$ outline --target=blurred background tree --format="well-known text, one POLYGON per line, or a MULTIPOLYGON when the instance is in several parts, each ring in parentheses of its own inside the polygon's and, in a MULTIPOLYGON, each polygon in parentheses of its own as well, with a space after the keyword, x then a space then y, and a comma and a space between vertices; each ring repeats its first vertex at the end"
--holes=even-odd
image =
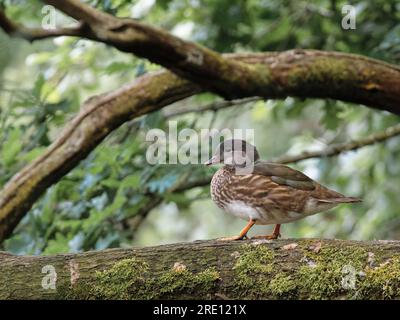
MULTIPOLYGON (((146 150, 145 133, 152 128, 168 129, 168 121, 176 120, 179 128, 192 128, 198 131, 203 128, 251 128, 255 130, 255 142, 265 160, 288 154, 296 154, 304 150, 321 149, 328 145, 367 136, 397 123, 398 117, 386 112, 381 112, 357 105, 329 100, 308 99, 262 100, 247 101, 232 107, 198 113, 178 112, 192 106, 206 105, 222 100, 214 94, 201 94, 125 124, 114 132, 71 172, 48 190, 27 214, 9 239, 4 242, 2 249, 19 254, 47 254, 139 245, 147 245, 221 237, 237 233, 245 223, 222 212, 211 202, 208 186, 201 182, 215 170, 196 165, 148 165, 145 156, 146 150)), ((306 48, 357 53, 397 64, 400 60, 400 2, 383 0, 339 1, 334 0, 298 1, 251 0, 245 1, 216 0, 91 0, 90 4, 118 16, 128 16, 165 29, 180 37, 198 42, 219 52, 268 51, 306 48), (343 31, 341 9, 344 4, 353 4, 357 11, 357 29, 343 31)), ((0 188, 4 185, 16 172, 43 152, 87 97, 119 87, 145 73, 160 68, 147 61, 95 42, 74 38, 60 37, 31 44, 19 39, 11 39, 0 31, 0 188)), ((283 235, 287 237, 314 237, 352 239, 400 239, 400 168, 398 164, 400 149, 399 137, 330 158, 311 159, 293 165, 324 184, 345 194, 365 198, 361 205, 342 207, 283 226, 283 235)), ((40 2, 25 0, 2 0, 0 5, 6 5, 8 17, 28 25, 40 25, 42 6, 40 2)), ((69 18, 57 13, 56 23, 68 24, 69 18)), ((255 227, 252 233, 267 233, 269 227, 255 227)))

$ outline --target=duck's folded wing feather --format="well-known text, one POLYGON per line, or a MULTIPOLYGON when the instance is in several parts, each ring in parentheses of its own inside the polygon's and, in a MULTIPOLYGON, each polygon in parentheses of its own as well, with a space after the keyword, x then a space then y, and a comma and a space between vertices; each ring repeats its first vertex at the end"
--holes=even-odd
POLYGON ((289 186, 296 189, 303 190, 314 190, 316 187, 316 183, 310 178, 301 172, 297 170, 291 168, 285 165, 264 161, 257 161, 254 165, 254 169, 253 174, 268 176, 273 181, 278 184, 283 185, 289 186))

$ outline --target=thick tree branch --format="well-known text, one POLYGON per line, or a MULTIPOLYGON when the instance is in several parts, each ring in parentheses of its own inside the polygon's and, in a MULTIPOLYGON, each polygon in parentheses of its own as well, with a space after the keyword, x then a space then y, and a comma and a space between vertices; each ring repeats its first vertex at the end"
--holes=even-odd
POLYGON ((124 52, 129 52, 148 59, 167 68, 189 80, 202 85, 202 87, 227 97, 244 96, 256 96, 256 90, 269 81, 268 76, 263 67, 256 68, 234 60, 227 60, 217 53, 202 46, 176 37, 163 30, 149 26, 131 19, 117 18, 95 9, 77 0, 60 1, 54 0, 46 0, 45 2, 52 5, 66 14, 83 21, 89 25, 91 31, 86 34, 87 39, 103 42, 113 46, 124 52), (235 70, 235 74, 231 73, 231 69, 235 70))
POLYGON ((0 299, 222 299, 400 299, 400 245, 398 241, 370 241, 366 242, 311 239, 286 239, 284 240, 252 240, 228 242, 224 241, 201 241, 144 248, 116 249, 76 254, 66 254, 40 257, 16 256, 0 252, 0 299))
MULTIPOLYGON (((104 13, 76 0, 61 1, 53 0, 46 0, 46 2, 53 5, 65 13, 83 20, 90 26, 91 30, 87 37, 97 41, 104 42, 121 50, 146 58, 171 70, 181 76, 194 82, 204 88, 219 94, 227 98, 258 96, 268 98, 278 98, 287 96, 287 90, 293 91, 289 95, 305 97, 316 97, 325 96, 330 91, 325 85, 318 89, 305 90, 304 85, 299 92, 299 83, 315 82, 314 76, 309 77, 309 72, 301 69, 291 73, 289 77, 282 77, 286 69, 285 63, 291 63, 297 58, 295 50, 292 55, 285 57, 276 74, 275 65, 269 65, 263 61, 257 61, 256 57, 252 55, 254 65, 247 65, 238 59, 230 60, 215 52, 197 44, 176 37, 164 31, 130 19, 120 19, 104 13)), ((337 93, 332 95, 332 98, 365 104, 373 107, 385 109, 400 114, 399 105, 400 99, 396 93, 390 95, 389 99, 382 100, 387 94, 382 95, 378 93, 387 90, 400 92, 400 81, 392 81, 391 75, 379 73, 379 81, 376 73, 368 69, 364 63, 374 64, 378 67, 383 66, 381 62, 366 58, 359 59, 354 66, 343 65, 341 60, 349 56, 342 54, 336 53, 337 62, 329 61, 321 57, 318 73, 324 69, 318 76, 328 82, 331 86, 340 87, 337 93), (329 78, 335 73, 334 82, 329 78), (326 77, 323 71, 327 71, 330 75, 326 77), (354 86, 357 81, 362 82, 354 86), (385 84, 380 83, 384 79, 385 84), (360 60, 364 62, 359 64, 360 60)), ((386 67, 393 68, 399 73, 400 69, 386 64, 386 67)), ((246 61, 249 56, 243 55, 246 61)), ((279 55, 275 55, 274 62, 279 55)))
POLYGON ((362 104, 400 114, 400 98, 398 93, 400 89, 400 69, 395 66, 364 57, 340 53, 296 50, 283 54, 279 53, 234 55, 235 59, 229 59, 230 55, 222 55, 194 43, 182 40, 162 30, 138 22, 131 19, 119 19, 95 9, 77 0, 60 1, 48 0, 46 2, 53 5, 65 13, 83 21, 86 26, 83 37, 111 45, 123 51, 132 53, 164 66, 179 75, 198 84, 204 89, 210 90, 230 99, 243 97, 258 96, 266 98, 283 98, 288 96, 332 98, 362 104), (308 64, 308 59, 312 59, 312 69, 308 64))

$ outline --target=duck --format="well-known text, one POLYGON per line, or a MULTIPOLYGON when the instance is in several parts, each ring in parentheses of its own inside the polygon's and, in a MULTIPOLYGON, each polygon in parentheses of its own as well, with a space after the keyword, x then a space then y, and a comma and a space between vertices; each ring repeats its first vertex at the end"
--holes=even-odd
POLYGON ((247 233, 255 224, 262 225, 275 225, 272 234, 251 238, 276 239, 281 236, 280 232, 281 224, 289 223, 334 208, 340 204, 361 202, 361 198, 345 196, 320 184, 301 172, 283 164, 261 160, 259 153, 255 146, 242 139, 229 139, 222 142, 217 146, 214 155, 204 164, 208 166, 222 164, 224 165, 213 175, 210 186, 211 197, 217 206, 229 214, 247 221, 246 225, 237 236, 223 238, 219 240, 238 240, 247 239, 247 233))

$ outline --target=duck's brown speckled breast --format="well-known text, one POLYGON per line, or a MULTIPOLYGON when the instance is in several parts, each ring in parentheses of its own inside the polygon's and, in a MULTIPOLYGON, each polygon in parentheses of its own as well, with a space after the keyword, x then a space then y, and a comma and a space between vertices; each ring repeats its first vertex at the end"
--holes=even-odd
POLYGON ((233 200, 231 195, 229 191, 229 185, 231 181, 232 174, 231 169, 227 168, 228 167, 223 167, 216 172, 213 177, 210 186, 212 199, 220 208, 224 209, 229 202, 233 200))

